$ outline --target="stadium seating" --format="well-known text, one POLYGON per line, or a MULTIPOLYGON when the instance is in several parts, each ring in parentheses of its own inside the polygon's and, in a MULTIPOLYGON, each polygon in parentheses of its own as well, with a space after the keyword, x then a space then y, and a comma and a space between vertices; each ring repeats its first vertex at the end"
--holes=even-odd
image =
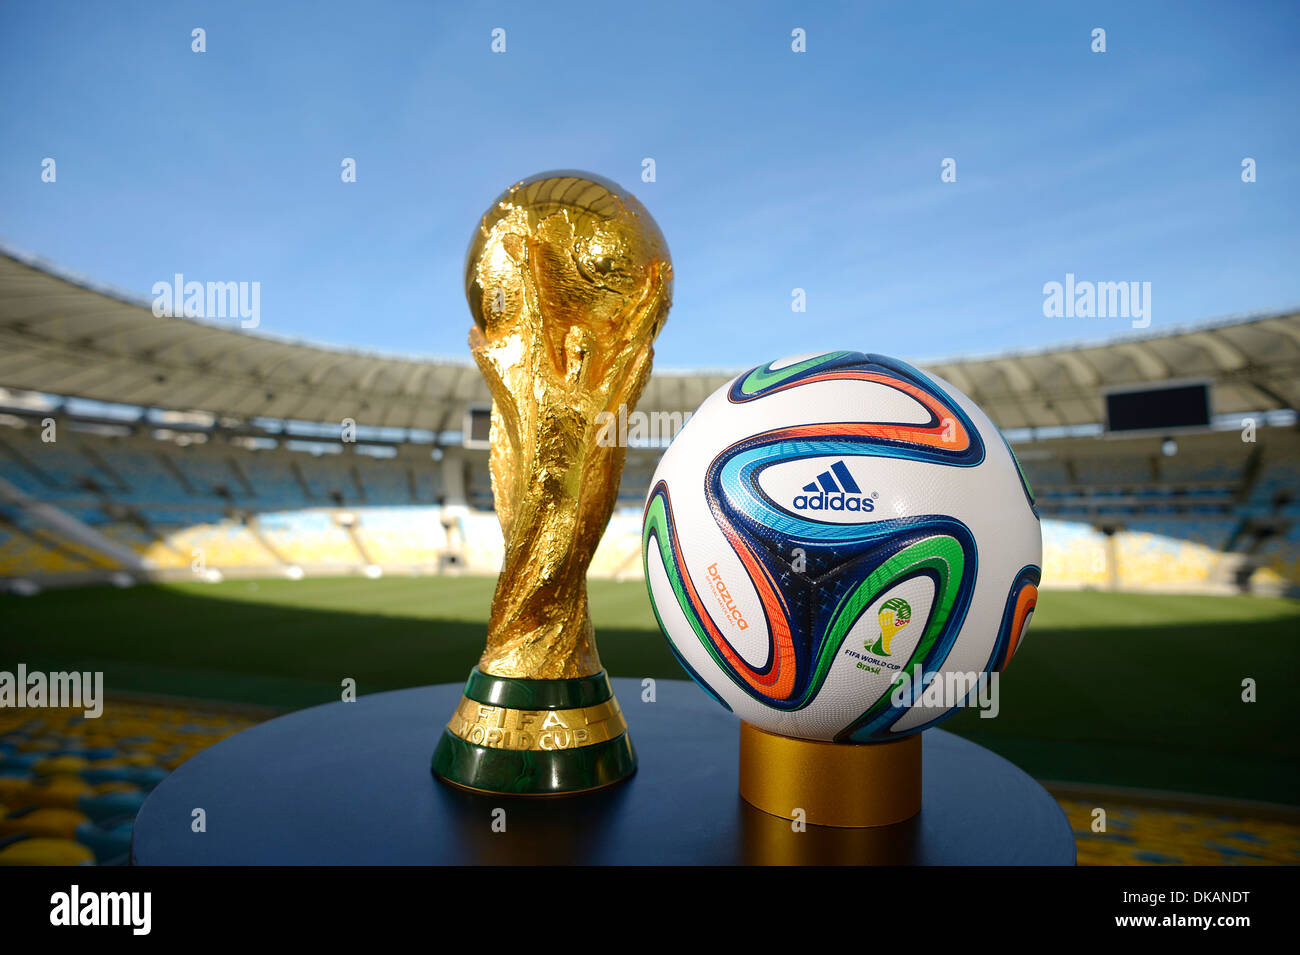
POLYGON ((1074 461, 1075 478, 1078 483, 1088 485, 1139 485, 1151 482, 1154 477, 1150 460, 1136 455, 1122 456, 1109 455, 1102 457, 1080 455, 1074 461))
POLYGON ((454 526, 461 543, 460 553, 467 568, 481 572, 498 573, 504 558, 504 541, 499 521, 494 512, 472 511, 455 516, 454 526))
POLYGON ((1245 504, 1250 514, 1259 516, 1269 514, 1280 507, 1287 507, 1289 514, 1300 499, 1300 466, 1289 460, 1276 460, 1265 463, 1251 489, 1245 504))
POLYGON ((1220 553, 1200 543, 1162 535, 1140 532, 1121 532, 1116 535, 1115 546, 1116 572, 1118 583, 1127 589, 1167 588, 1208 584, 1221 557, 1220 553))
POLYGON ((1022 454, 1020 462, 1026 478, 1037 493, 1041 493, 1042 490, 1068 484, 1069 478, 1064 460, 1052 457, 1030 457, 1022 454))
POLYGON ((276 552, 291 564, 316 567, 331 565, 346 567, 355 567, 364 560, 348 533, 336 520, 336 516, 332 511, 311 509, 261 515, 258 520, 261 533, 276 552))
POLYGON ((1042 578, 1044 586, 1060 585, 1101 588, 1107 586, 1109 581, 1109 567, 1106 548, 1105 536, 1087 524, 1048 520, 1043 522, 1043 567, 1042 578))
POLYGON ((1250 579, 1253 584, 1275 587, 1300 584, 1300 525, 1292 524, 1288 530, 1283 533, 1274 535, 1265 540, 1257 553, 1261 564, 1250 579))
POLYGON ((618 580, 640 578, 642 571, 641 544, 642 523, 640 510, 625 509, 614 513, 611 519, 606 533, 593 556, 590 572, 592 576, 610 578, 618 580))
POLYGON ((395 506, 416 504, 405 469, 393 467, 388 460, 369 460, 359 454, 356 461, 356 470, 363 493, 365 504, 395 506))
MULTIPOLYGON (((109 523, 97 528, 108 538, 133 550, 145 561, 146 565, 161 570, 173 570, 191 567, 193 558, 193 554, 175 548, 166 537, 159 540, 136 525, 128 523, 109 523)), ((160 528, 160 532, 166 535, 168 530, 160 528)))
MULTIPOLYGON (((43 442, 36 427, 0 427, 0 477, 20 494, 52 505, 104 538, 137 554, 149 571, 162 575, 373 572, 375 567, 403 572, 498 572, 505 546, 494 512, 486 452, 464 452, 465 504, 443 510, 443 464, 415 445, 385 450, 387 458, 345 450, 330 454, 286 447, 250 449, 216 434, 189 435, 184 445, 142 434, 108 435, 70 423, 62 425, 58 442, 43 442)), ((1300 559, 1295 538, 1300 511, 1300 476, 1294 436, 1269 436, 1266 448, 1242 442, 1236 431, 1182 438, 1178 454, 1164 454, 1159 441, 1066 439, 1035 443, 1021 460, 1044 520, 1044 586, 1196 589, 1222 589, 1242 580, 1274 592, 1300 588, 1300 559)), ((92 537, 73 538, 37 520, 14 500, 0 499, 0 577, 82 575, 120 570, 121 560, 94 547, 92 537)), ((618 495, 618 509, 593 559, 591 574, 621 578, 639 574, 640 509, 658 457, 656 451, 630 448, 618 495)))
POLYGON ((438 562, 438 555, 447 550, 447 540, 439 509, 430 507, 411 507, 407 508, 365 508, 357 511, 356 533, 362 547, 372 563, 385 567, 435 568, 438 562))
POLYGON ((191 565, 198 559, 201 566, 212 568, 268 568, 276 566, 277 562, 273 553, 269 551, 247 527, 226 521, 181 527, 168 531, 162 543, 170 551, 189 556, 191 565))
POLYGON ((90 548, 56 529, 41 524, 26 512, 11 506, 0 507, 0 529, 6 533, 0 548, 0 572, 7 576, 17 576, 21 573, 65 574, 92 571, 111 571, 120 569, 121 563, 113 557, 90 548))
POLYGON ((0 709, 0 865, 119 865, 128 862, 133 821, 149 792, 177 766, 202 749, 266 716, 224 710, 187 708, 110 700, 99 718, 87 719, 81 710, 46 709, 38 712, 13 708, 0 709))
POLYGON ((250 451, 241 456, 240 466, 253 491, 252 500, 258 507, 279 509, 305 505, 304 492, 290 470, 287 457, 263 451, 250 451))
POLYGON ((1191 454, 1178 454, 1171 457, 1160 457, 1158 467, 1160 480, 1178 483, 1210 483, 1235 484, 1242 478, 1247 459, 1246 454, 1226 455, 1221 457, 1191 454))
POLYGON ((1182 518, 1157 516, 1137 518, 1126 522, 1126 530, 1140 534, 1188 541, 1212 550, 1225 550, 1231 535, 1240 522, 1236 517, 1198 517, 1182 518))
POLYGON ((38 572, 55 574, 72 572, 87 569, 89 563, 75 559, 70 555, 59 552, 35 539, 21 533, 15 528, 6 528, 0 524, 0 576, 20 576, 38 572))

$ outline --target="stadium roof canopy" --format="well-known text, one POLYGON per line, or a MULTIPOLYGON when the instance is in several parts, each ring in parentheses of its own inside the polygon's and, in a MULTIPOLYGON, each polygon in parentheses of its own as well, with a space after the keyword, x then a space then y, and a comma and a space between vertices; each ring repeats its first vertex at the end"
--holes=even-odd
MULTIPOLYGON (((154 316, 150 304, 91 284, 36 261, 0 252, 0 386, 110 402, 247 419, 262 417, 326 422, 351 418, 361 425, 442 431, 459 429, 465 406, 488 403, 490 396, 473 362, 422 360, 295 342, 241 329, 235 321, 223 323, 154 316)), ((1300 314, 1295 312, 1097 344, 966 360, 927 362, 922 366, 966 391, 1003 429, 1089 425, 1103 420, 1102 394, 1107 388, 1193 378, 1212 379, 1215 414, 1300 408, 1300 314)), ((731 376, 721 372, 655 372, 640 405, 645 410, 690 411, 731 376)))
POLYGON ((1104 395, 1107 390, 1146 387, 1183 380, 1209 380, 1213 415, 1300 408, 1300 311, 1267 316, 1191 327, 1158 335, 1129 336, 1100 343, 983 358, 923 363, 923 367, 955 384, 979 403, 1001 429, 1044 428, 1097 423, 1105 421, 1104 395))

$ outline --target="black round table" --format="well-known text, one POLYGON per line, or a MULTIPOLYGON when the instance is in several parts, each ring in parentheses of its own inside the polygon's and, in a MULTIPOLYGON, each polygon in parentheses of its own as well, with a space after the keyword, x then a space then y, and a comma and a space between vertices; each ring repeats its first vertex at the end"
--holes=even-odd
POLYGON ((911 820, 884 828, 855 830, 814 827, 796 833, 790 822, 753 809, 738 796, 738 721, 687 681, 657 680, 655 702, 643 702, 641 682, 613 680, 640 763, 632 779, 601 791, 570 797, 531 798, 475 794, 440 783, 430 773, 430 758, 446 721, 460 699, 462 684, 446 684, 376 694, 295 712, 243 731, 194 756, 160 784, 148 799, 135 823, 132 859, 138 865, 503 864, 1074 864, 1076 844, 1063 811, 1045 790, 1017 767, 984 748, 941 730, 925 731, 923 743, 923 810, 911 820), (193 832, 194 809, 204 809, 206 832, 193 832), (504 809, 505 832, 495 830, 496 809, 504 809))

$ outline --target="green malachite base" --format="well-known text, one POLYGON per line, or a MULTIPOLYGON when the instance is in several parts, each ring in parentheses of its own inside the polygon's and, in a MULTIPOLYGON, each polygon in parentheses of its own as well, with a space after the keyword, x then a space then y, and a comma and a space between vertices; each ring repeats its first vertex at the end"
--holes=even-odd
MULTIPOLYGON (((432 759, 432 774, 451 784, 482 792, 524 795, 564 795, 602 788, 630 776, 636 770, 636 756, 627 733, 596 744, 556 750, 519 750, 488 747, 468 742, 445 728, 432 759)), ((483 704, 523 710, 559 710, 594 706, 612 698, 612 689, 605 671, 589 677, 560 680, 534 680, 491 676, 475 668, 471 673, 464 693, 466 698, 483 704)))
POLYGON ((627 734, 602 743, 573 749, 549 751, 528 751, 496 749, 470 743, 445 730, 433 758, 432 770, 435 775, 447 782, 465 788, 483 792, 522 795, 560 795, 577 793, 605 787, 630 776, 636 769, 636 757, 627 734))
POLYGON ((553 680, 512 678, 489 675, 475 667, 471 672, 464 693, 466 698, 485 704, 515 709, 537 710, 552 709, 570 709, 592 706, 605 702, 614 695, 606 671, 586 677, 553 680))

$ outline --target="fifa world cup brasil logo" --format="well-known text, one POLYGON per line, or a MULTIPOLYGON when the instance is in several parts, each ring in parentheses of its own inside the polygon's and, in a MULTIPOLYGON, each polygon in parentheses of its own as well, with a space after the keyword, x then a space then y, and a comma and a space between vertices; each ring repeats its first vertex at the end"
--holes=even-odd
POLYGON ((523 180, 504 192, 481 219, 466 257, 466 291, 473 322, 469 347, 492 394, 490 466, 495 509, 505 538, 505 555, 492 604, 485 649, 434 756, 434 774, 459 786, 487 791, 549 794, 596 789, 629 775, 636 765, 624 720, 597 653, 588 605, 586 573, 616 502, 626 449, 598 439, 602 420, 634 407, 650 375, 654 341, 671 307, 672 269, 666 242, 644 206, 614 183, 586 173, 552 172, 523 180))
POLYGON ((889 656, 891 641, 898 632, 907 627, 911 620, 911 607, 904 599, 895 597, 884 602, 878 614, 878 621, 880 628, 880 635, 874 644, 869 647, 869 652, 882 656, 889 656))

